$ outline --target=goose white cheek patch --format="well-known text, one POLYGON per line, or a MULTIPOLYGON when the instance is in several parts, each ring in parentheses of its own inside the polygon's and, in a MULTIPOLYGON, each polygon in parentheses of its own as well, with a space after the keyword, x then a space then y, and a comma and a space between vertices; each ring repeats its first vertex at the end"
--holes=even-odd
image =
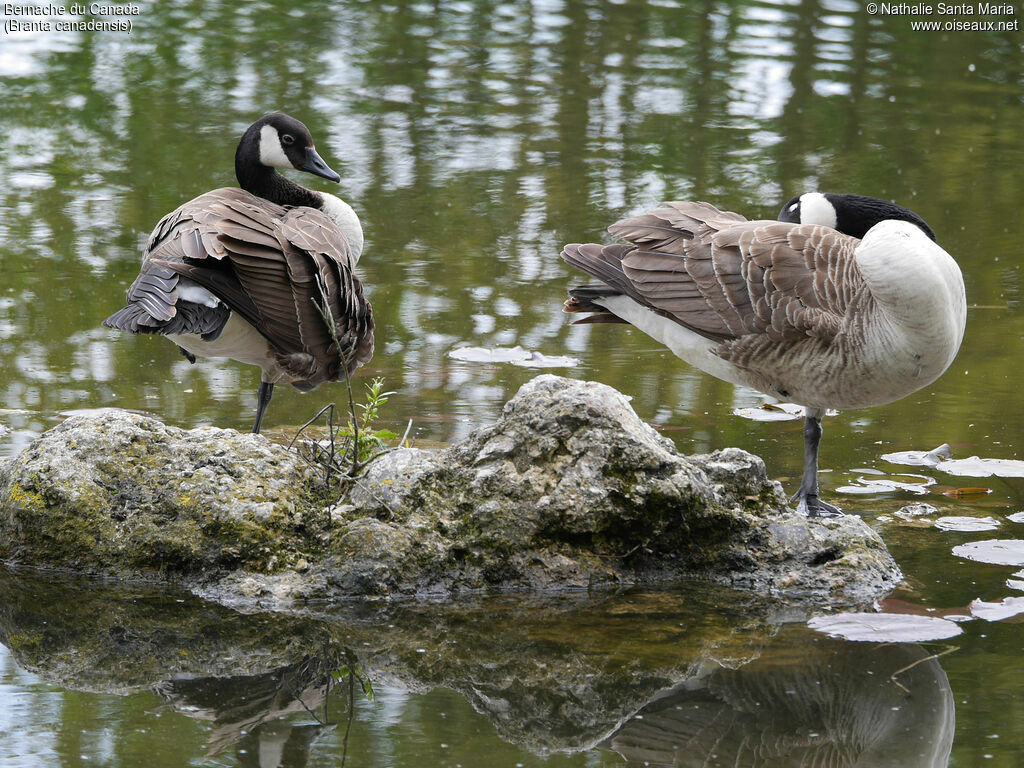
POLYGON ((282 148, 278 132, 272 125, 264 125, 260 130, 259 153, 260 162, 266 166, 289 169, 295 168, 285 154, 282 148))
POLYGON ((837 218, 835 208, 822 193, 805 193, 800 197, 801 215, 801 224, 822 225, 835 229, 837 224, 837 218))

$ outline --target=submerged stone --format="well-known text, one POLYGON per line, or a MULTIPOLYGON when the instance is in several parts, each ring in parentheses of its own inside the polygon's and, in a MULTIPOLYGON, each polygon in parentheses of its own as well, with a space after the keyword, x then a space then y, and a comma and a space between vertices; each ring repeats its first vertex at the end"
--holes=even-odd
POLYGON ((636 415, 625 396, 604 385, 544 375, 527 383, 505 407, 496 424, 479 429, 446 450, 400 449, 387 454, 370 465, 344 504, 327 508, 317 493, 318 473, 295 454, 260 437, 217 429, 179 430, 140 415, 117 411, 71 419, 43 436, 0 471, 0 559, 132 577, 170 578, 220 602, 277 604, 298 599, 331 599, 360 596, 445 595, 496 589, 545 591, 673 581, 693 577, 801 599, 851 603, 869 601, 896 585, 902 576, 878 535, 856 516, 808 520, 789 509, 779 484, 769 480, 760 458, 734 448, 687 457, 636 415))

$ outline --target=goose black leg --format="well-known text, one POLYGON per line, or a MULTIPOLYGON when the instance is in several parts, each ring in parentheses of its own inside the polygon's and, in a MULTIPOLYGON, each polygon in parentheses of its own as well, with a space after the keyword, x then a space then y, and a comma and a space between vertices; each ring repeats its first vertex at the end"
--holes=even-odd
POLYGON ((264 415, 267 407, 272 397, 274 384, 270 382, 261 382, 257 395, 258 402, 256 418, 252 429, 252 433, 259 434, 264 415))
POLYGON ((839 508, 820 500, 818 496, 817 462, 819 445, 822 434, 821 417, 824 413, 818 409, 806 408, 804 429, 805 459, 801 486, 795 495, 790 499, 790 503, 799 500, 796 511, 801 514, 811 517, 828 517, 839 516, 843 514, 839 508))

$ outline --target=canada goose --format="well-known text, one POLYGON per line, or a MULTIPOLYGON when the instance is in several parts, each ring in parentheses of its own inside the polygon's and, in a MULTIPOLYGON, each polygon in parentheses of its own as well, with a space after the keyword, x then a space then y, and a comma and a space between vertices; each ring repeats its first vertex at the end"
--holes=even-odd
POLYGON ((577 322, 628 322, 662 343, 684 361, 719 378, 805 406, 805 462, 801 485, 793 498, 804 515, 837 515, 842 511, 818 498, 817 458, 822 416, 826 408, 855 408, 891 403, 935 381, 953 361, 963 336, 967 305, 961 272, 955 261, 936 243, 933 232, 919 215, 898 205, 858 195, 809 193, 795 197, 783 208, 778 221, 751 221, 703 202, 669 202, 644 215, 623 219, 608 229, 628 244, 569 244, 560 255, 567 262, 602 282, 573 289, 563 311, 597 313, 577 322))
POLYGON ((235 172, 241 188, 218 188, 186 203, 160 220, 145 246, 140 274, 127 292, 128 305, 103 321, 103 326, 139 333, 159 333, 172 339, 191 363, 198 356, 227 357, 261 367, 262 374, 253 433, 258 433, 276 382, 284 382, 307 392, 324 382, 343 379, 372 357, 374 324, 370 304, 354 271, 364 243, 360 221, 351 207, 335 196, 307 189, 281 176, 274 168, 302 170, 338 183, 340 177, 318 156, 306 125, 282 113, 270 113, 251 125, 243 134, 235 154, 235 172), (332 335, 322 311, 326 302, 336 326, 332 335))

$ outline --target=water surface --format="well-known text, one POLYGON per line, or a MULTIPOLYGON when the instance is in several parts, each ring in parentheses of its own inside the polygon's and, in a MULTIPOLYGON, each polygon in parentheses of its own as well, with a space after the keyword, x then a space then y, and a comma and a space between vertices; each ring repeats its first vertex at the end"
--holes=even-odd
MULTIPOLYGON (((360 213, 368 240, 360 268, 377 316, 377 354, 355 383, 382 376, 393 394, 380 424, 401 433, 410 418, 418 442, 455 440, 496 416, 505 401, 540 369, 449 355, 462 347, 512 348, 575 359, 578 365, 542 371, 605 382, 632 396, 637 412, 690 452, 736 445, 764 456, 771 475, 793 490, 802 462, 800 421, 756 422, 731 414, 766 398, 691 370, 646 336, 622 326, 569 326, 560 308, 567 287, 580 280, 556 257, 563 242, 606 239, 606 225, 665 199, 703 199, 750 216, 774 218, 783 202, 804 190, 850 191, 898 200, 924 216, 964 270, 970 308, 965 346, 944 378, 899 403, 828 417, 822 455, 824 493, 877 526, 909 578, 901 601, 943 611, 1008 596, 1011 570, 953 558, 954 545, 995 535, 1024 539, 1024 525, 1008 518, 1024 509, 1021 478, 971 478, 886 462, 881 455, 950 445, 955 458, 1024 459, 1024 419, 1018 375, 1024 344, 1021 280, 1024 52, 1020 33, 913 33, 906 17, 870 16, 860 2, 557 2, 206 2, 141 2, 131 34, 38 32, 0 35, 0 455, 10 456, 73 410, 114 406, 152 412, 173 425, 249 427, 255 409, 256 371, 224 360, 188 364, 167 341, 104 331, 99 322, 121 305, 149 231, 163 214, 205 190, 234 183, 232 157, 239 133, 262 112, 279 108, 306 121, 324 158, 343 176, 339 191, 360 213), (1003 523, 998 533, 946 532, 891 516, 902 504, 929 501, 941 516, 990 516, 1003 523), (980 485, 993 493, 959 497, 942 493, 980 485)), ((51 674, 6 639, 0 681, 0 753, 9 765, 255 764, 244 737, 205 759, 217 725, 161 704, 156 675, 115 690, 51 674)), ((439 765, 619 765, 639 757, 610 734, 566 725, 563 741, 543 745, 496 725, 467 687, 431 676, 392 681, 383 676, 374 700, 356 697, 348 765, 414 765, 422 753, 439 765)), ((1019 624, 972 622, 956 651, 940 658, 955 708, 951 765, 1017 765, 1024 748, 1019 624)), ((345 398, 337 385, 305 394, 278 388, 266 419, 271 432, 290 434, 325 403, 345 398)), ((624 627, 587 636, 617 676, 642 664, 649 640, 624 627)), ((344 727, 301 730, 316 721, 303 711, 283 715, 312 761, 340 759, 344 727)), ((861 654, 802 630, 778 620, 758 657, 805 657, 807 646, 861 654)), ((554 618, 552 635, 574 635, 576 618, 554 618)), ((710 602, 709 617, 736 631, 710 602)))

